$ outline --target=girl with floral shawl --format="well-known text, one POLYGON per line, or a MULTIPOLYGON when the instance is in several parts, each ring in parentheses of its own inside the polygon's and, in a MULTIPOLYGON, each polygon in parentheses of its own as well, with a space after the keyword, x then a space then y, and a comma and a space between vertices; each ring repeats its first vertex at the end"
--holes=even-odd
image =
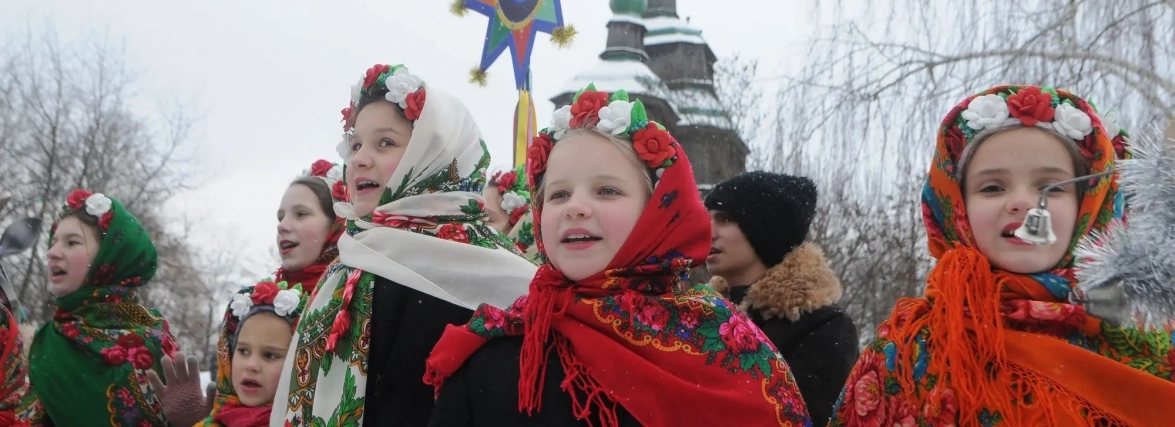
MULTIPOLYGON (((205 399, 200 396, 199 375, 173 377, 168 375, 166 387, 158 387, 169 418, 181 425, 195 424, 212 427, 221 425, 217 420, 223 408, 240 406, 232 380, 232 340, 238 332, 239 318, 233 315, 231 304, 224 311, 217 347, 217 366, 214 388, 207 393, 216 393, 210 410, 204 403, 205 399), (173 384, 178 380, 183 384, 173 384)), ((319 280, 330 264, 337 260, 338 254, 337 242, 345 226, 343 218, 336 216, 333 210, 333 203, 347 201, 346 189, 342 176, 342 166, 319 158, 289 185, 287 196, 295 186, 304 186, 313 193, 322 212, 314 212, 309 215, 325 215, 328 223, 327 238, 322 244, 318 256, 310 265, 294 270, 279 266, 273 279, 275 283, 288 283, 290 288, 298 287, 304 292, 312 296, 319 280)), ((255 286, 245 286, 234 295, 234 299, 252 292, 255 286)), ((187 367, 189 372, 200 372, 198 363, 187 367)), ((282 240, 280 224, 278 240, 282 240)), ((170 374, 171 370, 165 369, 164 374, 170 374)), ((279 222, 283 219, 279 213, 279 222)))
POLYGON ((373 132, 356 119, 364 109, 379 105, 374 111, 396 107, 394 113, 412 125, 405 151, 382 188, 378 206, 361 217, 352 203, 337 203, 335 209, 348 226, 339 243, 339 262, 328 269, 297 328, 279 385, 279 396, 288 393, 285 403, 275 401, 270 426, 367 425, 424 425, 432 409, 433 390, 421 383, 425 359, 446 325, 467 322, 473 308, 483 302, 508 303, 524 293, 536 267, 524 260, 508 239, 485 224, 486 212, 481 194, 491 158, 469 111, 455 98, 411 74, 405 66, 373 65, 352 91, 351 105, 343 110, 345 138, 338 147, 349 189, 354 189, 353 136, 373 132))
POLYGON ((1126 135, 1115 122, 1103 122, 1089 102, 1067 92, 1031 86, 997 86, 964 100, 947 115, 938 133, 937 147, 923 192, 923 213, 931 254, 938 262, 928 276, 925 297, 900 299, 891 316, 877 327, 877 339, 864 349, 836 405, 830 426, 914 425, 1039 426, 1047 425, 1154 426, 1169 424, 1169 404, 1175 401, 1175 384, 1171 383, 1174 360, 1170 333, 1115 327, 1088 314, 1083 306, 1073 303, 1075 245, 1089 233, 1103 233, 1110 222, 1123 216, 1124 198, 1113 175, 1092 180, 1077 192, 1076 222, 1066 251, 1053 269, 1032 274, 1019 274, 992 267, 991 254, 979 251, 957 172, 964 168, 969 147, 986 134, 1008 127, 1037 127, 1075 141, 1077 154, 1092 174, 1111 170, 1125 153, 1126 135))
MULTIPOLYGON (((631 102, 623 91, 610 95, 588 87, 575 96, 572 106, 557 110, 552 127, 541 131, 528 152, 528 179, 540 202, 535 205, 536 235, 541 236, 544 205, 555 210, 542 191, 549 153, 571 128, 595 128, 601 133, 582 137, 616 136, 617 144, 632 144, 652 192, 633 228, 605 268, 581 280, 571 280, 551 262, 541 264, 528 293, 503 310, 491 304, 481 306, 466 326, 450 326, 431 354, 425 381, 437 387, 439 396, 430 426, 534 425, 659 426, 763 425, 810 426, 805 406, 787 364, 765 336, 727 300, 705 286, 687 287, 689 270, 708 255, 710 245, 709 218, 696 186, 690 162, 681 146, 658 123, 648 120, 642 102, 631 102)), ((611 186, 588 192, 611 201, 611 186)), ((548 254, 550 240, 539 239, 539 252, 548 254)))
MULTIPOLYGON (((162 406, 145 379, 145 371, 160 370, 160 358, 171 356, 178 348, 165 320, 159 312, 140 305, 136 292, 154 276, 157 266, 157 252, 147 232, 130 212, 117 200, 83 190, 75 190, 68 198, 63 219, 73 216, 89 216, 82 223, 95 223, 101 244, 79 289, 54 299, 57 309, 51 321, 39 329, 31 346, 29 372, 31 390, 18 411, 18 418, 33 425, 168 426, 162 406)), ((58 231, 56 223, 50 233, 51 238, 58 231)))

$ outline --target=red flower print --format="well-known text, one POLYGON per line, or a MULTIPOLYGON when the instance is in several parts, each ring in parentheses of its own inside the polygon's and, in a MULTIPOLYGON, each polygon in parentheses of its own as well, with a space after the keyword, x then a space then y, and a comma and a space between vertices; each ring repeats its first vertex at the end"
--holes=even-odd
POLYGON ((847 408, 842 411, 845 415, 845 425, 864 426, 879 426, 884 424, 887 419, 884 390, 883 367, 883 362, 877 353, 869 352, 862 355, 847 382, 843 404, 847 408))
POLYGON ((1112 139, 1112 145, 1117 159, 1122 159, 1126 157, 1126 142, 1125 137, 1119 136, 1112 139))
POLYGON ((697 327, 698 321, 697 314, 691 311, 682 311, 679 315, 679 323, 684 327, 690 329, 697 327))
POLYGON ((102 349, 100 353, 104 363, 111 366, 117 366, 127 362, 127 351, 125 348, 118 346, 113 347, 102 349))
POLYGON ((351 127, 351 116, 354 110, 355 106, 355 101, 350 101, 349 106, 341 110, 343 127, 344 132, 350 131, 351 127))
POLYGON ((178 350, 178 347, 174 341, 171 337, 166 337, 161 343, 161 349, 164 354, 170 357, 173 354, 178 350))
POLYGON ((891 398, 888 403, 889 421, 885 423, 886 426, 901 427, 918 427, 916 412, 900 394, 891 398))
POLYGON ((528 186, 535 187, 535 177, 545 172, 547 159, 553 146, 553 142, 550 136, 544 133, 541 133, 533 139, 530 146, 527 150, 527 161, 526 165, 528 177, 528 186))
POLYGON ((330 161, 319 159, 312 164, 310 174, 312 176, 320 177, 324 177, 334 166, 330 161))
POLYGON ((735 353, 751 353, 758 350, 760 343, 756 337, 757 333, 752 329, 757 328, 747 320, 744 316, 738 315, 729 317, 728 321, 720 325, 719 329, 719 333, 724 344, 735 353))
POLYGON ((928 425, 950 427, 956 426, 957 407, 955 394, 953 390, 940 384, 940 385, 931 391, 927 397, 922 411, 922 415, 928 425))
POLYGON ((483 320, 484 329, 491 330, 496 328, 500 328, 505 324, 504 311, 498 310, 485 310, 483 320))
POLYGON ((528 246, 520 242, 515 242, 515 246, 518 251, 521 252, 525 253, 527 251, 528 247, 528 246))
POLYGON ((527 211, 527 206, 524 205, 513 210, 509 219, 509 224, 516 224, 527 211))
POLYGON ((377 81, 380 75, 387 72, 392 68, 388 65, 380 64, 376 64, 367 70, 364 78, 363 89, 370 89, 377 81))
POLYGON ((632 137, 635 150, 640 158, 651 168, 657 168, 661 166, 676 154, 672 138, 667 132, 658 128, 656 124, 649 123, 645 129, 637 130, 632 137))
POLYGON ((111 222, 113 218, 113 211, 108 211, 100 218, 99 223, 99 227, 103 230, 108 230, 111 222))
POLYGON ((646 301, 636 312, 637 320, 651 329, 659 332, 664 330, 668 324, 669 316, 669 312, 662 305, 646 301))
POLYGON ((270 281, 266 281, 257 284, 254 288, 250 298, 254 304, 271 304, 279 290, 274 282, 270 281))
POLYGON ((445 224, 439 228, 436 235, 442 239, 465 243, 469 243, 469 237, 463 224, 445 224))
POLYGON ((606 92, 588 91, 581 94, 577 100, 572 106, 570 111, 572 116, 569 123, 571 128, 576 128, 594 125, 598 120, 598 111, 609 104, 609 96, 606 92))
POLYGON ((140 336, 136 334, 129 334, 121 336, 117 340, 117 345, 126 349, 131 349, 143 346, 144 344, 144 339, 140 336))
POLYGON ((408 94, 405 101, 407 106, 404 110, 406 119, 413 121, 419 119, 424 107, 426 99, 426 90, 422 88, 415 92, 408 94))
POLYGON ((1047 93, 1042 93, 1041 89, 1037 87, 1025 87, 1016 93, 1008 96, 1006 100, 1011 116, 1018 118, 1026 126, 1034 126, 1039 122, 1049 122, 1054 119, 1055 109, 1051 106, 1052 98, 1051 94, 1047 93))
POLYGON ((892 328, 888 322, 883 322, 876 328, 876 334, 877 338, 882 339, 887 338, 891 332, 892 328))
POLYGON ((71 209, 75 210, 82 209, 84 205, 85 200, 89 198, 93 194, 90 192, 85 190, 77 189, 70 194, 67 199, 67 206, 71 209))
POLYGON ((332 187, 332 198, 339 201, 347 201, 348 197, 344 181, 340 180, 336 181, 332 187))
POLYGON ((952 162, 957 162, 960 158, 966 146, 966 138, 959 126, 952 126, 944 133, 944 140, 945 146, 952 162))
POLYGON ((62 326, 62 331, 64 336, 70 339, 75 339, 80 336, 80 332, 75 323, 67 323, 62 326))
POLYGON ((145 370, 150 369, 154 363, 154 358, 150 352, 146 347, 138 347, 129 350, 128 357, 135 369, 145 370))
POLYGON ((516 184, 517 180, 517 174, 511 170, 510 172, 500 173, 494 180, 498 186, 500 192, 505 192, 516 184))

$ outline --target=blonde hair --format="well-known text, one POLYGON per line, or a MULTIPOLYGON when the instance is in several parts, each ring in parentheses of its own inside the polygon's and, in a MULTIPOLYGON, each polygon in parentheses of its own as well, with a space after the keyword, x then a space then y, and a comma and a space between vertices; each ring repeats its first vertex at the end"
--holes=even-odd
MULTIPOLYGON (((623 153, 631 165, 637 169, 645 179, 645 186, 650 197, 654 188, 653 183, 655 175, 654 171, 641 160, 634 147, 632 141, 624 139, 612 134, 602 131, 595 127, 587 128, 574 128, 567 131, 561 139, 565 140, 573 136, 587 135, 599 137, 611 143, 623 153)), ((537 208, 541 207, 545 192, 545 173, 544 177, 537 182, 535 191, 531 200, 532 207, 537 208)))

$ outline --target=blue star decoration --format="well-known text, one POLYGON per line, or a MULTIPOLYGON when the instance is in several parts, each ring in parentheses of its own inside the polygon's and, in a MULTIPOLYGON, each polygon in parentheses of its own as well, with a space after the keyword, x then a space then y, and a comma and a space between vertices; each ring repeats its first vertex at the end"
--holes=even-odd
POLYGON ((454 12, 459 15, 466 9, 474 11, 489 18, 480 65, 471 72, 471 81, 484 85, 486 71, 508 47, 514 71, 516 87, 519 91, 526 89, 535 35, 539 32, 550 34, 557 45, 566 46, 575 32, 574 28, 563 26, 561 0, 457 0, 453 6, 454 12))

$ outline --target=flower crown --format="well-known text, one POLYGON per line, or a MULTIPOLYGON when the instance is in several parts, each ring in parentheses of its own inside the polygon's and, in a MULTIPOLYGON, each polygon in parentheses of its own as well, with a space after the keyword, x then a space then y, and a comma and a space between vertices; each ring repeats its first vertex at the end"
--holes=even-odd
POLYGON ((675 164, 678 143, 661 124, 648 119, 645 108, 640 100, 631 103, 626 92, 620 89, 611 95, 596 90, 592 83, 574 95, 571 105, 562 107, 554 112, 550 126, 540 132, 527 151, 528 184, 533 188, 539 176, 545 172, 547 158, 554 144, 563 138, 566 132, 573 128, 596 128, 604 132, 633 141, 633 148, 646 165, 655 170, 657 179, 662 176, 664 169, 675 164))
POLYGON ((339 165, 323 159, 319 159, 313 163, 309 169, 303 171, 302 176, 317 177, 322 179, 330 189, 332 198, 336 201, 348 201, 348 197, 345 183, 343 179, 343 168, 339 165))
POLYGON ((67 197, 66 204, 67 209, 72 210, 80 210, 84 209, 86 213, 98 219, 100 229, 103 233, 108 230, 110 223, 113 218, 113 201, 102 193, 92 193, 88 191, 80 189, 76 189, 67 197))
POLYGON ((1079 98, 1071 99, 1062 95, 1050 87, 1022 86, 1006 86, 993 89, 991 93, 974 97, 944 125, 949 153, 957 160, 970 140, 981 131, 1017 125, 1043 128, 1077 141, 1084 154, 1088 154, 1089 148, 1093 143, 1091 136, 1099 123, 1103 125, 1107 135, 1112 141, 1119 158, 1126 154, 1125 147, 1129 136, 1119 125, 1116 113, 1107 114, 1104 122, 1096 114, 1096 107, 1079 98))
POLYGON ((263 305, 273 305, 275 314, 279 316, 290 319, 299 317, 305 307, 307 294, 302 290, 301 283, 290 288, 286 281, 275 283, 272 279, 268 278, 255 285, 251 291, 239 293, 234 295, 230 304, 231 314, 239 320, 249 313, 254 306, 263 305))
POLYGON ((354 122, 353 113, 362 96, 366 95, 371 96, 377 89, 386 88, 387 92, 383 97, 388 101, 398 105, 404 112, 406 119, 414 121, 420 118, 426 98, 426 91, 422 80, 409 72, 408 68, 401 64, 392 66, 381 64, 376 64, 367 70, 364 77, 352 87, 350 105, 342 110, 344 132, 351 132, 354 122))
POLYGON ((494 173, 489 180, 497 185, 498 191, 501 196, 501 207, 509 216, 509 225, 516 224, 526 212, 531 195, 526 186, 526 182, 518 180, 518 175, 525 172, 524 167, 517 170, 504 170, 494 173))

